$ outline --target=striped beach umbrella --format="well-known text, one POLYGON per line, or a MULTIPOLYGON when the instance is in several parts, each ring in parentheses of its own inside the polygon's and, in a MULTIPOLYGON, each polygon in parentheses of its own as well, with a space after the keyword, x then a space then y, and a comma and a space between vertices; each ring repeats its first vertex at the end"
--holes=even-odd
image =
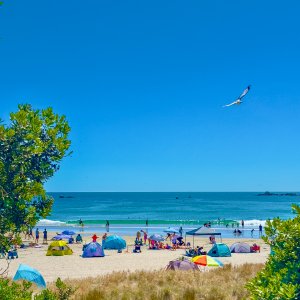
POLYGON ((223 266, 223 263, 216 259, 210 256, 206 255, 201 255, 199 256, 195 256, 197 257, 192 258, 192 262, 193 262, 198 265, 205 266, 223 266))

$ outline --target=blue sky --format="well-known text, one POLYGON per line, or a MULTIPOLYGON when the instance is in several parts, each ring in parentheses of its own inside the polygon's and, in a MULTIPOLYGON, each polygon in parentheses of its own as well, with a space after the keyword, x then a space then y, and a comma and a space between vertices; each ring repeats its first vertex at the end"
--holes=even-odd
POLYGON ((37 108, 52 106, 57 113, 65 114, 70 122, 73 156, 65 159, 59 172, 46 185, 48 191, 255 191, 276 190, 299 191, 300 165, 299 113, 300 109, 299 72, 300 68, 299 1, 194 1, 47 1, 29 0, 25 1, 6 1, 0 9, 0 117, 7 121, 9 112, 17 110, 17 103, 30 103, 37 108), (224 109, 222 105, 234 100, 248 84, 253 85, 242 106, 224 109))

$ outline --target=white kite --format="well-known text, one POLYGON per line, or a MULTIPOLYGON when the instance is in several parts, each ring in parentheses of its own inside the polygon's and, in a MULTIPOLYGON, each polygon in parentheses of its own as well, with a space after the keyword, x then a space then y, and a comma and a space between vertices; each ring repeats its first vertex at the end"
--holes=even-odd
POLYGON ((242 93, 237 99, 237 100, 229 104, 222 106, 224 107, 228 107, 234 105, 241 105, 239 104, 243 103, 242 99, 249 91, 251 86, 249 85, 242 93))

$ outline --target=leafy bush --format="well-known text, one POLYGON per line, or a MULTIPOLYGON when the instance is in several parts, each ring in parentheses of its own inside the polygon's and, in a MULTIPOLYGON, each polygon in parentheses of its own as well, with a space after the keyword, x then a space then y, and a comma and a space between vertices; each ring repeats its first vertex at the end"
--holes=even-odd
POLYGON ((70 296, 74 294, 75 290, 71 287, 66 285, 59 277, 56 282, 56 290, 54 291, 47 289, 43 290, 42 292, 38 294, 33 297, 33 293, 31 289, 32 283, 25 281, 21 283, 12 282, 7 279, 0 279, 0 300, 32 300, 30 299, 38 300, 69 300, 70 296))
POLYGON ((286 220, 282 220, 278 218, 273 219, 273 221, 267 221, 265 231, 266 235, 262 238, 266 243, 270 245, 272 253, 269 258, 263 270, 258 273, 259 274, 246 285, 251 294, 251 299, 268 300, 285 300, 300 299, 300 216, 300 207, 294 204, 292 207, 296 214, 295 218, 286 220))
POLYGON ((32 298, 32 293, 30 290, 30 288, 32 284, 29 282, 25 282, 25 281, 21 284, 19 284, 15 282, 11 282, 10 280, 6 279, 0 279, 0 299, 3 300, 31 300, 32 298))

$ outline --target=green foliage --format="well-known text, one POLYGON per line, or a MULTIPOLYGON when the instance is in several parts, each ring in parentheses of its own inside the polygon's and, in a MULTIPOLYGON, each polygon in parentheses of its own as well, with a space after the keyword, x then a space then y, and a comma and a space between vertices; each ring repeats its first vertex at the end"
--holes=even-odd
POLYGON ((31 283, 27 282, 23 282, 22 284, 19 284, 15 282, 11 282, 7 279, 0 279, 0 299, 3 300, 31 300, 32 298, 32 292, 30 291, 31 283))
POLYGON ((29 105, 19 105, 19 110, 15 113, 10 113, 10 119, 11 123, 7 125, 0 123, 0 248, 6 248, 12 241, 12 239, 18 238, 19 234, 30 226, 34 226, 41 217, 46 217, 50 213, 53 201, 46 193, 43 186, 46 181, 53 176, 55 172, 59 170, 61 160, 65 157, 70 146, 70 140, 68 140, 68 136, 70 129, 65 117, 54 114, 52 108, 48 108, 44 110, 35 110, 29 105))
POLYGON ((12 282, 7 279, 0 279, 0 300, 32 300, 30 299, 38 300, 66 300, 70 299, 70 296, 74 294, 74 290, 63 282, 59 277, 56 282, 56 291, 52 291, 48 289, 43 290, 41 293, 34 295, 33 299, 33 293, 31 290, 32 283, 25 281, 24 280, 21 284, 16 282, 12 282))
POLYGON ((267 221, 265 229, 266 236, 263 237, 264 241, 270 245, 272 252, 263 270, 257 274, 257 276, 246 285, 251 294, 251 299, 270 300, 283 300, 300 299, 300 217, 300 207, 293 205, 292 207, 296 214, 295 218, 286 220, 282 220, 278 218, 273 219, 273 221, 267 221))
POLYGON ((67 300, 71 297, 70 296, 74 294, 75 290, 71 287, 66 284, 59 278, 58 278, 56 282, 56 287, 58 291, 57 290, 56 296, 57 294, 57 299, 62 300, 67 300))

